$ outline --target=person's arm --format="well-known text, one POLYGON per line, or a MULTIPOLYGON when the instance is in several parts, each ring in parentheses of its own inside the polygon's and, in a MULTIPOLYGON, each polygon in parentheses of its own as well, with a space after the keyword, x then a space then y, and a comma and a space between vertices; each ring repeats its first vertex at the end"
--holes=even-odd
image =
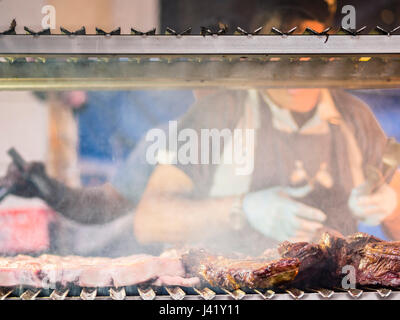
POLYGON ((235 215, 230 214, 237 208, 242 211, 239 223, 244 227, 243 223, 249 227, 253 227, 253 232, 259 232, 267 238, 276 240, 307 241, 314 237, 315 232, 321 229, 326 218, 325 214, 316 208, 309 207, 290 198, 290 189, 276 187, 250 193, 243 196, 238 196, 215 198, 208 198, 199 200, 192 197, 193 181, 181 170, 176 167, 167 165, 160 165, 154 172, 135 214, 134 221, 134 229, 137 239, 141 242, 168 242, 172 243, 187 242, 194 242, 198 240, 204 240, 227 231, 237 231, 235 224, 235 215), (243 208, 238 208, 240 201, 243 208))
POLYGON ((83 224, 103 224, 111 221, 129 212, 134 206, 124 198, 115 190, 111 184, 108 183, 101 186, 95 187, 81 188, 73 189, 59 183, 59 188, 60 196, 52 199, 45 199, 46 202, 56 211, 68 218, 83 224))
MULTIPOLYGON (((353 129, 358 144, 362 153, 364 174, 365 175, 369 166, 379 169, 383 167, 383 156, 389 141, 385 133, 371 110, 367 105, 357 98, 347 94, 343 94, 341 102, 342 113, 347 117, 347 122, 353 129)), ((392 186, 398 178, 395 177, 391 183, 385 183, 371 194, 368 192, 367 181, 354 187, 349 198, 348 205, 353 214, 359 221, 368 226, 380 226, 389 234, 386 229, 392 216, 396 214, 399 201, 398 190, 392 186)))
POLYGON ((230 229, 229 216, 233 205, 238 197, 229 197, 199 200, 192 197, 193 183, 189 177, 181 170, 175 166, 167 165, 159 165, 153 173, 141 200, 136 210, 134 218, 134 231, 137 238, 141 243, 158 242, 162 242, 177 243, 185 241, 189 242, 204 239, 217 234, 223 230, 230 229))
POLYGON ((109 183, 99 187, 83 188, 71 188, 47 175, 42 163, 32 162, 27 165, 22 173, 13 163, 9 167, 6 176, 0 179, 0 187, 9 189, 10 193, 18 196, 30 198, 35 197, 42 199, 53 209, 66 217, 78 222, 86 224, 100 224, 108 222, 127 213, 132 209, 133 205, 116 191, 109 183), (46 189, 50 190, 49 194, 44 195, 28 177, 33 173, 41 178, 42 183, 46 184, 46 189))
POLYGON ((385 231, 393 240, 398 241, 400 240, 400 171, 398 170, 395 174, 390 184, 391 187, 396 191, 397 195, 397 206, 393 213, 383 221, 383 227, 385 231))

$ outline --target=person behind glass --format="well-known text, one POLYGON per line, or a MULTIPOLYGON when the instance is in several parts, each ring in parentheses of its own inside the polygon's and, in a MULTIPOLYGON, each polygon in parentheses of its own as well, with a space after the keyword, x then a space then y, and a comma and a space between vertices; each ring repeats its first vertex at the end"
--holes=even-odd
MULTIPOLYGON (((128 158, 115 183, 93 188, 72 189, 47 176, 42 165, 28 164, 27 171, 38 171, 47 178, 53 192, 52 196, 44 199, 55 210, 75 220, 85 223, 103 223, 134 210, 133 230, 137 239, 142 243, 202 244, 253 253, 279 241, 311 241, 322 230, 329 228, 347 234, 357 231, 357 223, 381 226, 386 236, 392 239, 400 239, 393 226, 400 224, 398 202, 399 190, 387 183, 371 194, 363 193, 367 165, 381 167, 382 154, 388 140, 368 107, 357 98, 340 90, 292 88, 241 91, 221 90, 199 99, 178 122, 178 130, 185 128, 204 129, 223 128, 234 129, 245 124, 255 129, 254 170, 249 176, 239 178, 226 164, 149 164, 145 157, 147 143, 143 141, 132 156, 128 158)), ((325 29, 324 22, 329 10, 323 0, 313 2, 307 10, 300 6, 285 6, 285 1, 267 13, 265 29, 268 33, 272 25, 284 31, 298 25, 297 32, 302 33, 306 26, 318 31, 325 29)), ((19 186, 14 193, 21 196, 44 196, 12 166, 1 185, 15 183, 19 186)), ((400 181, 397 171, 392 181, 400 181)))
MULTIPOLYGON (((250 253, 252 247, 264 248, 268 245, 285 240, 294 241, 313 241, 324 229, 336 230, 343 234, 357 232, 359 223, 371 226, 379 226, 384 236, 390 239, 399 239, 400 235, 394 227, 399 221, 399 188, 394 188, 400 178, 399 171, 395 173, 391 184, 385 183, 372 193, 365 192, 366 168, 370 165, 381 169, 383 153, 388 140, 369 108, 361 100, 341 90, 330 90, 323 88, 274 89, 239 91, 222 90, 197 102, 178 124, 178 131, 185 128, 195 128, 200 136, 200 129, 226 128, 234 130, 252 117, 255 130, 254 170, 247 180, 239 176, 226 164, 159 164, 153 173, 135 214, 134 227, 137 238, 144 243, 158 242, 185 243, 206 243, 211 246, 221 244, 225 241, 232 250, 246 246, 245 251, 250 253)), ((327 5, 322 1, 312 1, 312 7, 317 9, 316 13, 301 6, 286 6, 284 1, 268 13, 264 30, 268 33, 272 26, 284 31, 297 26, 296 33, 302 33, 307 27, 320 32, 326 28, 327 5)))

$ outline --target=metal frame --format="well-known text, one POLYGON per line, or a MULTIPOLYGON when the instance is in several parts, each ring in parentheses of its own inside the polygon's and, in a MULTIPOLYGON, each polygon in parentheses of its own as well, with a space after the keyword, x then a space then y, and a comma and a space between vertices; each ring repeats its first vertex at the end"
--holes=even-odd
POLYGON ((160 35, 154 36, 143 36, 121 35, 108 36, 90 35, 44 35, 40 36, 30 35, 2 35, 0 39, 0 55, 82 55, 242 55, 287 54, 338 54, 342 55, 357 54, 375 55, 380 54, 400 54, 400 35, 387 36, 383 35, 332 35, 328 36, 310 35, 291 35, 287 36, 271 35, 227 35, 221 36, 211 35, 203 36, 199 35, 177 36, 160 35))
POLYGON ((400 35, 250 35, 0 35, 0 90, 104 90, 160 88, 226 87, 240 89, 267 87, 345 87, 350 89, 365 88, 400 88, 400 35))

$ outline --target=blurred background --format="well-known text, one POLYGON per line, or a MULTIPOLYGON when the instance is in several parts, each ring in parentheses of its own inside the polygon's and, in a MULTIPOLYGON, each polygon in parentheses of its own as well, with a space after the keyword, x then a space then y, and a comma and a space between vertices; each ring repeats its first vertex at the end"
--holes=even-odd
MULTIPOLYGON (((10 161, 6 153, 10 146, 17 147, 26 159, 43 161, 46 165, 48 173, 71 186, 89 186, 98 185, 110 180, 119 164, 123 162, 147 130, 184 114, 195 100, 190 90, 147 91, 77 92, 0 92, 0 125, 7 138, 0 140, 0 173, 4 174, 10 161)), ((50 4, 56 8, 56 28, 50 31, 54 34, 60 33, 60 26, 73 31, 85 26, 87 34, 94 34, 96 26, 108 32, 121 26, 121 34, 130 34, 130 27, 145 32, 157 27, 157 33, 163 34, 167 26, 179 32, 193 26, 193 34, 199 34, 201 25, 216 30, 222 24, 228 26, 228 33, 233 33, 237 25, 249 31, 254 27, 254 19, 278 1, 263 0, 204 0, 200 1, 188 0, 47 0, 0 0, 0 30, 6 30, 14 17, 17 22, 16 33, 24 33, 23 27, 27 26, 36 31, 40 31, 43 17, 42 7, 50 4)), ((83 226, 54 214, 50 219, 52 226, 47 239, 37 239, 37 250, 46 248, 49 239, 55 250, 61 253, 72 253, 85 255, 108 254, 118 255, 128 253, 135 249, 126 244, 132 242, 132 216, 127 216, 103 226, 83 226)), ((357 13, 357 29, 366 26, 369 31, 378 25, 390 30, 400 25, 400 1, 386 0, 367 2, 361 0, 343 1, 327 0, 332 12, 329 24, 338 30, 342 16, 340 9, 343 5, 354 5, 357 13)), ((393 136, 400 140, 399 109, 400 90, 362 90, 354 93, 370 105, 388 136, 393 136)), ((1 211, 24 207, 41 209, 46 206, 39 200, 25 200, 9 197, 0 206, 1 211)), ((312 7, 312 1, 304 1, 304 5, 312 7)), ((3 239, 8 239, 3 230, 3 239)), ((0 248, 2 239, 0 231, 0 248)))

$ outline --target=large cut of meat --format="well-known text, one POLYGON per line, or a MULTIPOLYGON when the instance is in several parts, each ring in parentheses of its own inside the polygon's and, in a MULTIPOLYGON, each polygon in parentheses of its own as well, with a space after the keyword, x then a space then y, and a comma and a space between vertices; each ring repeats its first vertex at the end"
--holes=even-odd
POLYGON ((370 243, 366 245, 363 251, 363 254, 358 267, 357 278, 358 283, 362 285, 376 285, 394 287, 400 286, 400 242, 380 242, 378 243, 370 243))
MULTIPOLYGON (((169 280, 174 279, 181 281, 185 276, 185 272, 180 258, 164 257, 158 257, 147 255, 137 255, 113 259, 109 258, 94 258, 71 256, 64 257, 51 255, 43 255, 36 258, 28 256, 21 255, 11 258, 0 258, 0 286, 16 286, 20 285, 38 287, 49 287, 57 284, 65 286, 71 284, 77 285, 83 287, 105 287, 112 286, 116 287, 133 285, 150 281, 155 280, 162 283, 169 280)), ((191 279, 191 283, 196 283, 195 279, 191 279)))
MULTIPOLYGON (((303 242, 295 243, 285 242, 280 245, 278 249, 282 257, 287 258, 296 258, 300 261, 299 274, 290 285, 297 287, 334 287, 339 286, 344 275, 343 268, 349 264, 355 268, 356 274, 360 273, 359 268, 360 262, 363 258, 365 254, 365 247, 373 244, 380 243, 382 240, 364 233, 358 233, 345 237, 335 233, 323 233, 318 243, 311 243, 303 242)), ((365 281, 364 284, 372 284, 365 281)))
POLYGON ((222 256, 212 255, 202 250, 192 250, 185 254, 182 259, 188 275, 195 277, 199 277, 204 281, 208 282, 211 286, 224 288, 230 290, 234 290, 240 288, 268 288, 292 281, 297 275, 299 267, 299 260, 295 258, 287 258, 271 261, 260 259, 232 259, 222 256))

